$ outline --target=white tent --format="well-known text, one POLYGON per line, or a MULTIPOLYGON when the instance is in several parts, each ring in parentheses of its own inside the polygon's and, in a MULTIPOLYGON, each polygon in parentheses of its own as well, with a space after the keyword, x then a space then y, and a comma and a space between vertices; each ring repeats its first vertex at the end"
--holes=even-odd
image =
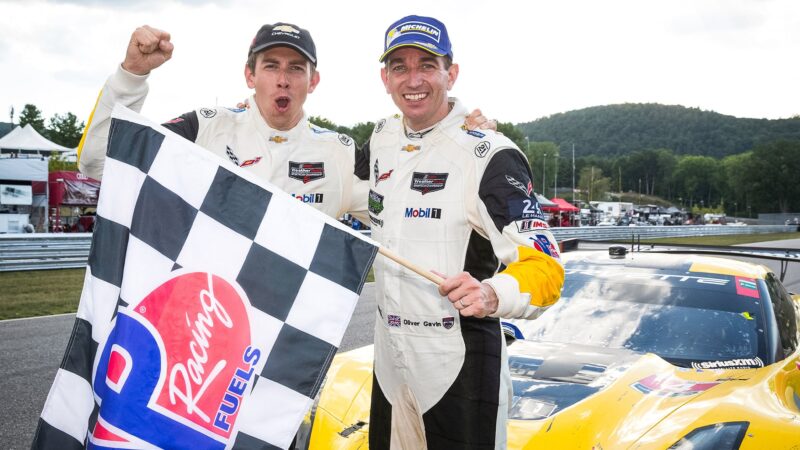
POLYGON ((68 152, 73 150, 54 143, 41 136, 29 123, 22 127, 16 127, 9 133, 0 139, 0 154, 4 151, 15 153, 20 152, 53 153, 51 152, 68 152))

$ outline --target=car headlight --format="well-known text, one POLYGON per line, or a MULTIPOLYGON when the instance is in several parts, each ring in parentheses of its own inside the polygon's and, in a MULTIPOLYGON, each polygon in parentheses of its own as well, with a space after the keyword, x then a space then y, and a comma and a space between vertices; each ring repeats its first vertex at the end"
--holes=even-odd
POLYGON ((669 450, 738 450, 745 435, 750 422, 727 422, 696 428, 670 447, 669 450))

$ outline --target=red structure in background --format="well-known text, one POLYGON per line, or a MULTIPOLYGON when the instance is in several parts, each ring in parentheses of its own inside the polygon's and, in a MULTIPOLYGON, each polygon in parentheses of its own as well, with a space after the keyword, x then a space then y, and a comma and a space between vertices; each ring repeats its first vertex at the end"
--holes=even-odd
POLYGON ((93 230, 94 222, 94 210, 97 204, 100 187, 100 181, 87 177, 79 172, 73 171, 58 171, 49 173, 49 205, 54 214, 51 220, 52 231, 79 232, 89 232, 93 230), (61 210, 64 206, 71 207, 78 213, 62 217, 61 210))
POLYGON ((549 225, 553 227, 563 227, 578 226, 580 223, 580 217, 575 217, 580 214, 580 209, 571 204, 564 199, 556 197, 549 200, 555 204, 555 206, 542 206, 543 211, 551 213, 553 217, 550 221, 549 225))

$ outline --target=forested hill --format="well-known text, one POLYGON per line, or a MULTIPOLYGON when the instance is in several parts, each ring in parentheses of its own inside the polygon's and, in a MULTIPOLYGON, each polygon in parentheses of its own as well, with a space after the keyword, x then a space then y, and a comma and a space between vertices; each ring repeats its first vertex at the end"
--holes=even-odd
POLYGON ((574 143, 582 155, 591 154, 601 156, 621 155, 640 150, 665 148, 673 150, 677 154, 685 154, 721 157, 750 150, 756 145, 781 139, 800 139, 800 118, 774 120, 738 118, 696 108, 656 104, 622 104, 593 107, 557 114, 527 123, 521 123, 516 126, 533 141, 553 141, 566 151, 574 143))

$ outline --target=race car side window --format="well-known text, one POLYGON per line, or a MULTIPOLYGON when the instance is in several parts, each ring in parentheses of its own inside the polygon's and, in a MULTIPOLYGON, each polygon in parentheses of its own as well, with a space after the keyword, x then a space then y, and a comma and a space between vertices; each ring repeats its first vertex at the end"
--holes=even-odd
POLYGON ((797 347, 799 338, 798 333, 798 319, 793 300, 789 294, 773 274, 769 274, 765 281, 768 288, 774 311, 778 328, 781 344, 785 357, 793 353, 797 347))

